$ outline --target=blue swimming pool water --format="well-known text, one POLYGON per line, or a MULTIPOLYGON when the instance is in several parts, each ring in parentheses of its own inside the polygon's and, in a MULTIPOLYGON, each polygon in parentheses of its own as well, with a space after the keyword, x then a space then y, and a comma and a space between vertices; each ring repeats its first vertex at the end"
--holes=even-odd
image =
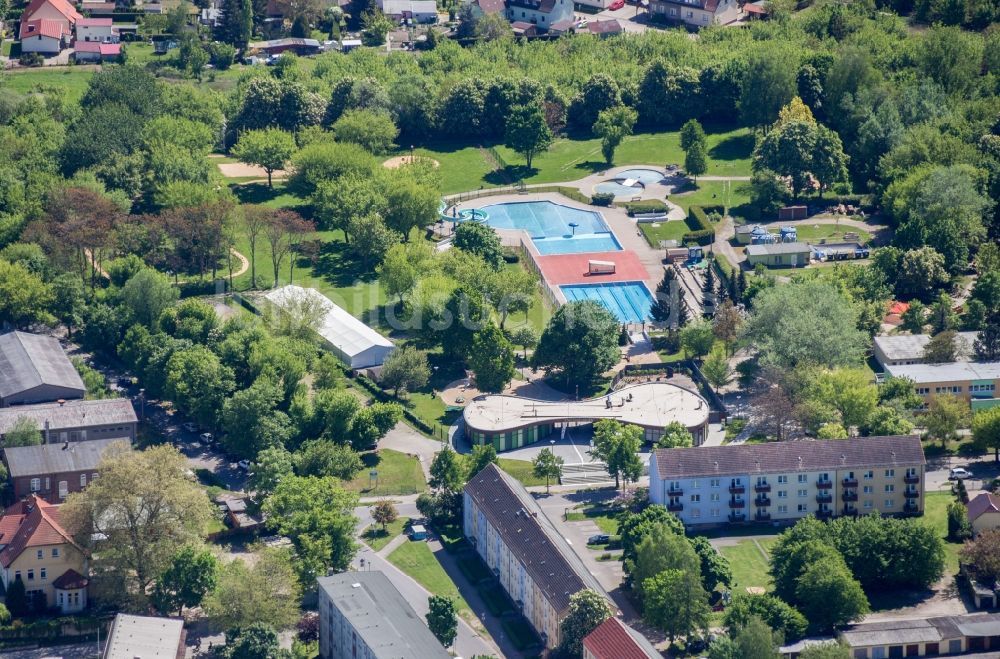
POLYGON ((482 209, 488 214, 487 225, 501 229, 523 229, 528 233, 540 253, 544 255, 614 251, 621 251, 621 246, 597 212, 577 209, 547 201, 513 202, 486 206, 482 209), (571 223, 578 226, 571 227, 571 223))
POLYGON ((596 301, 606 308, 622 322, 642 322, 650 320, 650 311, 653 299, 648 289, 640 282, 616 282, 614 283, 564 285, 560 287, 568 302, 583 300, 592 300, 596 301))
POLYGON ((658 170, 639 168, 623 170, 615 175, 615 179, 626 179, 631 178, 636 179, 643 184, 658 183, 664 178, 664 174, 658 170))
POLYGON ((544 255, 561 254, 576 254, 581 253, 618 251, 622 249, 612 233, 604 233, 583 235, 579 234, 569 237, 531 238, 540 254, 544 255))
POLYGON ((609 180, 596 185, 594 189, 596 193, 613 194, 616 196, 633 196, 641 194, 644 188, 640 187, 626 186, 615 180, 609 180))

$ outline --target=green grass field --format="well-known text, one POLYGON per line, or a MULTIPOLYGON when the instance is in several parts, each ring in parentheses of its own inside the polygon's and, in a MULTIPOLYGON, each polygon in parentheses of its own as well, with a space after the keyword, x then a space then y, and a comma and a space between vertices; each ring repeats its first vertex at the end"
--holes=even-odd
POLYGON ((616 516, 621 512, 616 510, 612 511, 599 507, 589 506, 585 506, 565 515, 568 521, 581 521, 588 520, 593 521, 604 534, 613 535, 617 535, 619 523, 616 516))
POLYGON ((661 240, 675 240, 680 242, 685 234, 691 230, 683 220, 672 221, 657 223, 643 223, 638 225, 648 243, 652 246, 658 247, 661 240))
POLYGON ((420 493, 426 489, 426 482, 418 460, 403 453, 389 449, 382 449, 377 452, 371 452, 361 455, 364 466, 352 480, 343 483, 345 489, 358 493, 363 496, 382 496, 420 493), (369 473, 374 468, 377 472, 377 485, 373 486, 369 473))
MULTIPOLYGON (((532 463, 528 461, 502 458, 498 458, 498 463, 501 468, 520 482, 525 486, 541 486, 545 485, 545 479, 534 476, 532 463)), ((554 481, 549 484, 559 484, 554 481)))
POLYGON ((870 243, 872 235, 870 232, 845 225, 840 227, 834 224, 827 224, 805 225, 801 224, 796 226, 797 232, 797 236, 800 241, 811 242, 817 242, 823 238, 828 242, 840 242, 844 240, 844 234, 852 232, 857 234, 862 243, 870 243))
POLYGON ((459 614, 468 622, 478 629, 482 626, 469 606, 425 542, 408 541, 401 545, 387 557, 390 562, 412 578, 433 594, 449 597, 454 601, 459 614))
POLYGON ((933 528, 944 541, 946 553, 946 575, 953 575, 958 573, 958 553, 962 546, 962 543, 955 543, 947 541, 947 506, 955 499, 949 490, 939 492, 926 492, 925 497, 925 508, 924 515, 919 519, 927 526, 933 528))
POLYGON ((769 566, 769 557, 765 554, 776 541, 776 537, 763 539, 743 539, 737 545, 721 547, 720 551, 729 561, 733 575, 733 591, 745 593, 747 587, 760 587, 770 590, 774 585, 768 572, 769 566))
POLYGON ((41 68, 25 68, 9 71, 0 76, 0 87, 23 94, 37 91, 44 88, 57 89, 62 92, 65 100, 71 103, 75 103, 82 97, 93 74, 92 67, 68 67, 55 69, 41 68))
POLYGON ((407 517, 400 517, 395 521, 390 523, 384 531, 379 524, 374 524, 366 530, 361 536, 363 541, 370 547, 377 552, 387 545, 396 537, 402 533, 409 518, 407 517))

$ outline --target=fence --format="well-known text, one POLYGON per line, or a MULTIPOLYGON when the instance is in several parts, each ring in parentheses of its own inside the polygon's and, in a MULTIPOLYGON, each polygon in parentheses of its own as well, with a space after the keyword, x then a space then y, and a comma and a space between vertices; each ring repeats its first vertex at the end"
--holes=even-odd
POLYGON ((508 194, 520 194, 525 190, 525 186, 523 182, 517 182, 515 184, 490 188, 482 188, 478 190, 443 197, 450 206, 459 203, 484 197, 508 194))

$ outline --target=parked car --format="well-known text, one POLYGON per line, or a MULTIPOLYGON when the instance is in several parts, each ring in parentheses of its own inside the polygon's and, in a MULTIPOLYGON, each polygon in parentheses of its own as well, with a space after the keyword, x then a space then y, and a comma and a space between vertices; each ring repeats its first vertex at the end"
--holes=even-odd
POLYGON ((609 10, 613 11, 621 9, 625 6, 625 0, 614 0, 608 7, 609 10))
POLYGON ((237 465, 239 469, 245 472, 249 472, 251 464, 249 460, 245 459, 238 461, 237 465))
POLYGON ((592 536, 588 538, 588 544, 596 545, 599 544, 606 544, 610 542, 610 536, 607 534, 598 534, 592 536))
POLYGON ((972 474, 964 468, 960 467, 956 468, 951 468, 949 475, 949 480, 963 480, 972 477, 972 474))
POLYGON ((206 433, 202 433, 199 437, 200 441, 207 446, 211 446, 214 442, 214 437, 212 433, 206 433))
POLYGON ((192 433, 197 433, 199 429, 198 425, 193 422, 184 422, 181 427, 186 431, 192 433))

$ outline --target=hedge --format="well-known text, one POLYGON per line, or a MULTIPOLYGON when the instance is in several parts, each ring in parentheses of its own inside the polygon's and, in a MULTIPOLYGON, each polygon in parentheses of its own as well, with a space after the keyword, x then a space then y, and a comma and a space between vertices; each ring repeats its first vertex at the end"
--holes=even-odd
POLYGON ((636 214, 660 212, 668 212, 668 206, 662 201, 654 199, 635 202, 628 202, 623 205, 628 215, 632 216, 636 214))
POLYGON ((595 193, 591 198, 591 204, 595 206, 610 207, 613 201, 615 196, 613 193, 595 193))
POLYGON ((715 238, 715 232, 712 228, 707 230, 699 230, 685 233, 682 237, 682 242, 686 244, 689 243, 695 243, 704 246, 712 244, 715 238))

